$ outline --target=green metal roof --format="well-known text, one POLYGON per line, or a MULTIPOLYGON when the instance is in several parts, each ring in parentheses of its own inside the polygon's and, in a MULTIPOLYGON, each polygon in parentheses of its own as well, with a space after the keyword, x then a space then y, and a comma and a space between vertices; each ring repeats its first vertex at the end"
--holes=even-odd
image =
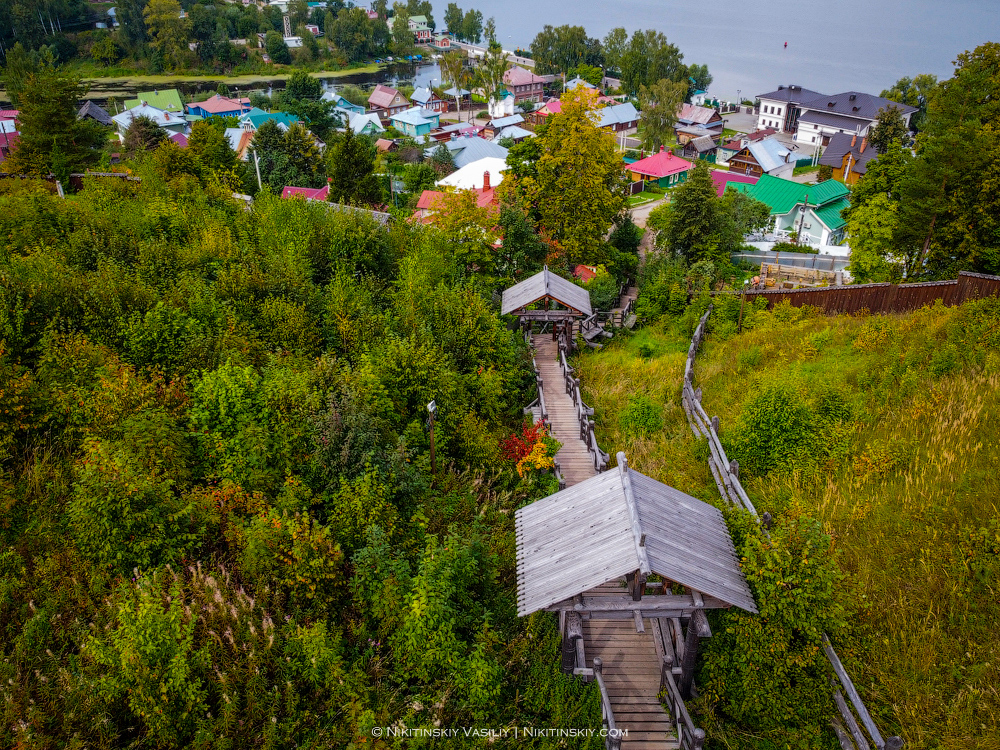
POLYGON ((283 124, 289 127, 300 120, 296 116, 283 112, 279 112, 269 113, 261 111, 252 111, 240 117, 240 122, 249 122, 255 130, 269 120, 273 120, 279 125, 283 124))
POLYGON ((845 197, 838 200, 828 203, 817 209, 814 209, 814 213, 827 227, 831 231, 836 231, 847 224, 841 216, 841 211, 849 206, 849 200, 845 197))
POLYGON ((797 205, 805 202, 807 195, 810 206, 822 206, 846 197, 850 191, 844 184, 834 180, 829 180, 813 185, 806 185, 765 174, 763 174, 755 185, 742 187, 733 186, 770 206, 772 214, 786 214, 797 205))
POLYGON ((152 107, 172 113, 182 113, 184 109, 180 93, 177 89, 169 89, 137 93, 137 98, 128 100, 124 103, 127 110, 140 105, 143 101, 152 107))

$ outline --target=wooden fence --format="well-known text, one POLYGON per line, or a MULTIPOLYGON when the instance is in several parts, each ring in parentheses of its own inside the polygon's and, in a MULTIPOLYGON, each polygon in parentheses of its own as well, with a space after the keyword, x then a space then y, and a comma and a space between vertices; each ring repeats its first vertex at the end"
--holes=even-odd
MULTIPOLYGON (((709 417, 701 403, 702 391, 693 387, 693 369, 697 352, 705 335, 707 322, 712 310, 711 305, 700 320, 692 338, 685 365, 682 392, 682 404, 695 438, 706 437, 710 450, 709 465, 721 496, 733 505, 744 509, 760 520, 760 516, 741 485, 738 462, 729 460, 719 438, 719 417, 709 417)), ((903 746, 902 738, 895 736, 884 740, 827 637, 823 633, 823 648, 839 683, 844 689, 850 702, 844 699, 836 681, 832 681, 835 702, 840 716, 831 722, 843 750, 871 750, 865 731, 877 750, 900 750, 903 746)), ((1000 278, 967 274, 982 279, 1000 282, 1000 278)), ((933 282, 938 285, 954 284, 958 282, 933 282)), ((980 288, 973 285, 965 288, 980 288)), ((766 513, 764 521, 770 517, 766 513)))
POLYGON ((967 301, 1000 294, 1000 277, 961 271, 958 279, 952 280, 907 284, 879 283, 817 288, 785 290, 750 290, 746 292, 747 302, 761 296, 767 300, 769 308, 787 299, 795 307, 807 305, 818 307, 829 313, 844 313, 851 314, 863 311, 874 314, 900 313, 916 310, 940 300, 946 305, 957 305, 967 301))

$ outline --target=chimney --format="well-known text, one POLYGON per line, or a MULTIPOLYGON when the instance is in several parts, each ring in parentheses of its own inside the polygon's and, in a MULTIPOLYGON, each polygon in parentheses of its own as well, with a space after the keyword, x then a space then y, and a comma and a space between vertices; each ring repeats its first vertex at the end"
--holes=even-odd
POLYGON ((483 191, 490 189, 490 175, 489 171, 484 171, 483 191))
POLYGON ((856 134, 852 136, 851 148, 854 148, 856 144, 857 140, 857 134, 856 134))
POLYGON ((855 101, 856 99, 856 94, 851 94, 849 97, 849 101, 855 101))
POLYGON ((661 145, 659 151, 661 153, 663 153, 665 150, 665 146, 663 145, 661 145))
POLYGON ((864 153, 865 150, 867 145, 867 138, 865 135, 862 139, 861 145, 859 151, 859 153, 864 153))

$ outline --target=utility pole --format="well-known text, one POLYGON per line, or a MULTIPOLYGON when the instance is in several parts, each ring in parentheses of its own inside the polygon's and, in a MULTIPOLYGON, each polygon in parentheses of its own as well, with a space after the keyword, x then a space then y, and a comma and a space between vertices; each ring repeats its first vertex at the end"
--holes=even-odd
POLYGON ((259 157, 256 148, 254 148, 253 151, 255 163, 255 167, 256 175, 258 182, 258 186, 259 190, 262 190, 262 184, 260 172, 259 167, 259 157))
POLYGON ((427 406, 429 414, 430 456, 431 460, 432 476, 436 474, 435 446, 434 429, 434 421, 437 408, 436 406, 436 402, 432 400, 427 406))
POLYGON ((804 203, 801 209, 801 213, 800 217, 799 228, 797 233, 798 239, 797 241, 801 241, 804 218, 809 206, 808 201, 808 193, 806 193, 804 203))

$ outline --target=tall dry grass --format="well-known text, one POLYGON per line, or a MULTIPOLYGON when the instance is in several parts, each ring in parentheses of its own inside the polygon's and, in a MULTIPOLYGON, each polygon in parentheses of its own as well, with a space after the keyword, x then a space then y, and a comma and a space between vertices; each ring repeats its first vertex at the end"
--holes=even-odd
MULTIPOLYGON (((699 356, 695 383, 703 388, 706 411, 720 416, 724 441, 745 404, 762 387, 778 384, 808 396, 833 387, 847 400, 852 415, 842 449, 810 470, 779 472, 743 482, 759 511, 805 513, 820 518, 836 541, 840 564, 846 574, 844 594, 853 610, 850 629, 838 637, 838 649, 867 704, 887 734, 901 734, 909 748, 974 748, 1000 750, 1000 582, 988 571, 1000 571, 1000 545, 994 553, 969 541, 978 534, 989 539, 1000 512, 1000 353, 987 350, 980 365, 963 365, 941 375, 938 354, 946 343, 957 312, 939 307, 887 318, 827 317, 802 312, 751 313, 748 332, 724 340, 710 336, 699 356)), ((719 502, 702 447, 693 439, 678 400, 687 340, 670 326, 640 331, 630 339, 578 357, 585 398, 595 406, 599 440, 606 451, 625 450, 635 468, 697 497, 719 502), (642 393, 662 406, 663 429, 648 435, 624 434, 617 423, 630 398, 642 393)), ((753 740, 727 740, 727 747, 755 747, 753 740)))

